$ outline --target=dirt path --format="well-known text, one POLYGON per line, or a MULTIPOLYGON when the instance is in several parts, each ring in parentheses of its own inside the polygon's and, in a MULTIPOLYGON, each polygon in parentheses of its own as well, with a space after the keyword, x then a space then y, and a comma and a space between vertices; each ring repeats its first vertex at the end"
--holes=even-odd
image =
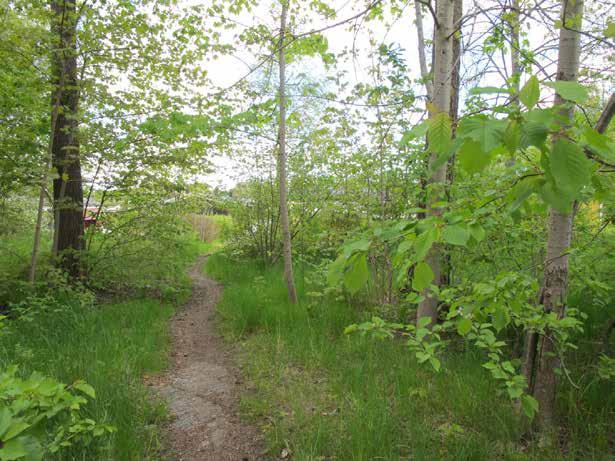
POLYGON ((201 269, 207 257, 200 257, 191 269, 189 274, 193 282, 193 292, 184 309, 177 312, 172 319, 172 348, 170 368, 155 386, 168 402, 173 419, 166 430, 171 450, 164 460, 191 461, 252 461, 262 459, 263 446, 258 430, 241 422, 237 414, 238 388, 241 382, 239 374, 232 364, 229 351, 215 330, 215 307, 221 295, 222 287, 204 275, 201 269))

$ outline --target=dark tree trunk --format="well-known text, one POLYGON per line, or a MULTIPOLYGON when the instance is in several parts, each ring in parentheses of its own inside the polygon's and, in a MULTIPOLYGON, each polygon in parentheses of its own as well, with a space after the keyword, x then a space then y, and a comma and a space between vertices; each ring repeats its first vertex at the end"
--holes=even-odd
POLYGON ((52 132, 52 164, 58 175, 53 182, 54 215, 55 219, 54 254, 58 256, 58 265, 74 277, 82 276, 80 253, 84 248, 83 195, 78 134, 78 123, 79 91, 77 73, 77 44, 76 39, 77 15, 75 3, 67 0, 52 0, 51 5, 53 14, 52 33, 56 39, 56 47, 53 51, 52 60, 52 74, 59 101, 60 108, 52 132))

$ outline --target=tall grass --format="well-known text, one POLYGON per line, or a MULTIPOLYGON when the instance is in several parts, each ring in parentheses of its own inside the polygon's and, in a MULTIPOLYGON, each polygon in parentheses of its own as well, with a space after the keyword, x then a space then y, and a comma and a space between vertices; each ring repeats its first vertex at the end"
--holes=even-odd
POLYGON ((222 327, 228 336, 242 339, 242 365, 255 390, 241 400, 245 412, 263 425, 273 456, 288 446, 295 460, 403 460, 577 459, 607 459, 608 453, 609 411, 596 415, 585 415, 567 429, 573 443, 566 445, 563 452, 558 448, 523 443, 517 415, 507 399, 500 397, 493 381, 480 365, 482 359, 474 350, 449 351, 444 359, 443 373, 433 374, 418 364, 400 340, 373 341, 367 338, 343 336, 343 327, 369 316, 370 312, 359 312, 344 303, 325 300, 318 305, 307 302, 300 269, 297 278, 301 302, 296 305, 289 304, 280 268, 266 269, 251 261, 234 261, 218 253, 208 260, 206 271, 224 283, 225 291, 218 308, 222 319, 222 327), (592 435, 589 426, 599 432, 592 435))
POLYGON ((158 425, 165 416, 164 406, 154 400, 142 382, 143 374, 158 372, 166 366, 168 344, 167 321, 174 308, 170 305, 144 299, 90 307, 75 307, 59 312, 40 312, 32 322, 18 320, 13 322, 8 333, 0 337, 0 369, 16 362, 20 367, 20 374, 27 376, 33 371, 38 371, 70 384, 78 379, 84 379, 95 388, 97 396, 86 408, 86 414, 98 422, 114 425, 118 432, 96 441, 88 447, 79 446, 61 452, 60 460, 146 460, 154 456, 160 445, 158 425))

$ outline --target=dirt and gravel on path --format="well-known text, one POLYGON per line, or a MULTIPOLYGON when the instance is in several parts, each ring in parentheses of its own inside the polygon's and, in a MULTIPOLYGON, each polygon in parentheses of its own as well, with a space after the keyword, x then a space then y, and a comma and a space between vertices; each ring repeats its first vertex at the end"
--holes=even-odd
POLYGON ((252 461, 264 459, 262 437, 257 429, 241 421, 238 414, 238 396, 241 384, 240 374, 233 364, 229 348, 220 337, 215 328, 215 307, 222 293, 222 287, 202 273, 202 269, 206 256, 199 258, 189 272, 193 285, 192 294, 185 307, 177 312, 171 320, 172 335, 171 366, 153 385, 168 402, 172 418, 166 430, 169 447, 164 459, 178 461, 252 461))

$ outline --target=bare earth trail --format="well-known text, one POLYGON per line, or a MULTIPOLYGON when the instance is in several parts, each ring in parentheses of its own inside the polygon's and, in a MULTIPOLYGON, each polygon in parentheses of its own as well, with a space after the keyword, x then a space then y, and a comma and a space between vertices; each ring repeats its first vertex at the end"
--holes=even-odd
POLYGON ((171 320, 172 336, 171 364, 169 370, 153 385, 167 401, 173 418, 166 429, 169 451, 164 459, 180 461, 248 461, 261 460, 263 451, 262 439, 257 429, 242 422, 238 415, 238 396, 241 380, 237 369, 233 366, 229 349, 217 333, 215 327, 215 307, 222 293, 221 286, 203 274, 201 269, 207 257, 199 257, 189 273, 193 283, 192 294, 185 307, 177 312, 171 320))

